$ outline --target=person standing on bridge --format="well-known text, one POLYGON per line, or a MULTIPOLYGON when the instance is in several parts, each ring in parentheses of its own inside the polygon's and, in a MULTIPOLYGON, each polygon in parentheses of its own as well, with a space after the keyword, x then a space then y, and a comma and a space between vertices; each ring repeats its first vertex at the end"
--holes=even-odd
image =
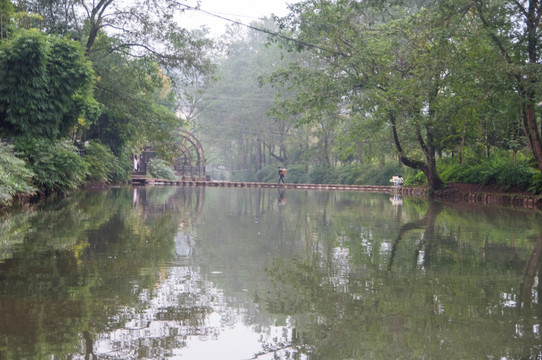
POLYGON ((278 170, 279 177, 278 182, 279 185, 282 180, 283 185, 285 183, 284 178, 284 177, 286 174, 286 169, 279 166, 278 169, 278 170))

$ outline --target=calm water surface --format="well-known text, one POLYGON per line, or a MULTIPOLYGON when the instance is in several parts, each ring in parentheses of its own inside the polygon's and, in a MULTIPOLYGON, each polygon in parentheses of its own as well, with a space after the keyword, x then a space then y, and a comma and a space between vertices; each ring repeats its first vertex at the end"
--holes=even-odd
POLYGON ((81 192, 68 199, 53 201, 0 217, 0 359, 418 359, 542 359, 541 317, 542 225, 541 213, 503 209, 447 207, 439 204, 381 194, 337 192, 308 192, 296 190, 162 187, 150 188, 136 187, 94 192, 81 192))

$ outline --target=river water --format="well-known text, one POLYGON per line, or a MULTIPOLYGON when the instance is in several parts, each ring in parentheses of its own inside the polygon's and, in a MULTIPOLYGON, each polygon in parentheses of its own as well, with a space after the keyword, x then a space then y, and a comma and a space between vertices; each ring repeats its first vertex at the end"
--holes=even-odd
POLYGON ((447 206, 417 199, 393 197, 387 194, 261 189, 173 187, 131 187, 78 193, 68 198, 52 200, 0 216, 0 359, 425 359, 542 359, 541 299, 542 217, 540 212, 484 207, 447 206))

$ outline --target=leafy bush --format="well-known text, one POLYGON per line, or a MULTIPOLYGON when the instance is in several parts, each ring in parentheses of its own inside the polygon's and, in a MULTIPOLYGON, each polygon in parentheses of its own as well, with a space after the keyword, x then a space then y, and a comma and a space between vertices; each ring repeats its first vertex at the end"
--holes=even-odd
POLYGON ((278 170, 276 166, 272 165, 268 165, 261 169, 255 174, 256 180, 256 181, 261 182, 270 182, 277 181, 278 177, 278 170))
POLYGON ((337 178, 335 173, 333 169, 321 166, 315 166, 309 170, 308 177, 310 183, 315 184, 333 184, 337 182, 337 178))
POLYGON ((535 194, 542 194, 542 173, 538 173, 534 174, 531 178, 530 185, 528 189, 530 191, 535 194))
MULTIPOLYGON (((288 167, 287 170, 287 174, 285 177, 285 181, 291 183, 308 183, 308 175, 306 170, 305 165, 299 164, 297 165, 293 165, 288 167)), ((278 179, 278 173, 276 172, 277 181, 278 179)))
POLYGON ((399 174, 403 174, 405 171, 405 169, 399 165, 395 164, 388 164, 384 165, 374 164, 364 165, 360 170, 360 175, 355 182, 355 184, 360 185, 390 185, 389 181, 394 175, 399 174))
POLYGON ((112 152, 109 148, 96 141, 90 141, 85 149, 85 159, 88 165, 88 179, 92 181, 102 181, 111 182, 116 179, 117 170, 119 167, 119 162, 112 152))
POLYGON ((174 180, 178 179, 173 169, 162 159, 155 158, 151 160, 150 167, 150 173, 152 177, 162 179, 170 180, 174 180))
POLYGON ((13 152, 13 146, 5 144, 0 141, 0 204, 3 205, 10 203, 12 200, 14 195, 20 193, 25 193, 29 194, 38 190, 31 185, 31 179, 33 175, 32 171, 27 169, 24 161, 16 157, 13 152))
POLYGON ((468 167, 458 172, 457 177, 459 182, 466 183, 486 185, 492 184, 496 184, 497 169, 488 162, 485 162, 480 164, 468 167))
POLYGON ((109 173, 109 174, 113 183, 120 183, 128 181, 131 181, 131 174, 133 167, 132 153, 125 151, 121 151, 117 158, 116 166, 109 173))
POLYGON ((362 174, 360 166, 356 164, 349 164, 340 167, 336 169, 336 177, 339 184, 347 184, 349 185, 354 183, 362 174))
POLYGON ((528 189, 532 178, 536 174, 535 170, 531 168, 525 163, 521 162, 515 166, 511 163, 503 164, 497 168, 496 180, 497 184, 502 185, 506 191, 507 190, 516 188, 521 189, 528 189))
POLYGON ((68 140, 61 140, 52 142, 42 138, 36 139, 31 139, 25 138, 16 140, 16 147, 22 154, 28 165, 34 173, 34 182, 44 193, 64 193, 77 188, 83 184, 87 175, 87 164, 84 160, 78 153, 77 148, 68 140))
POLYGON ((425 175, 422 171, 416 171, 415 173, 406 177, 404 181, 404 186, 420 186, 427 185, 428 181, 427 177, 425 175))
POLYGON ((439 164, 439 172, 442 179, 446 182, 455 182, 486 185, 497 185, 506 190, 515 189, 527 189, 532 182, 532 178, 536 171, 530 167, 525 159, 521 159, 515 166, 511 159, 501 156, 497 156, 472 165, 461 165, 450 161, 439 164))
POLYGON ((438 167, 438 171, 441 178, 444 182, 460 182, 460 175, 463 170, 464 170, 464 166, 463 166, 458 163, 449 163, 451 164, 442 165, 438 167))

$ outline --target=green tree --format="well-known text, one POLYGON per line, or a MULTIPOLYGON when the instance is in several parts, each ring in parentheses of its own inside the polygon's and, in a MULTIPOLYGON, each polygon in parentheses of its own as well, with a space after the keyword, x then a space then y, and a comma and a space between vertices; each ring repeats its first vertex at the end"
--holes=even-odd
MULTIPOLYGON (((290 30, 290 38, 295 37, 295 41, 288 40, 287 45, 292 49, 304 51, 305 61, 293 65, 285 71, 275 73, 270 80, 277 85, 293 89, 296 93, 295 100, 276 104, 277 111, 288 111, 299 114, 297 121, 311 123, 320 128, 326 128, 329 121, 339 120, 340 127, 336 123, 330 126, 340 129, 338 137, 350 140, 351 146, 340 144, 344 160, 355 158, 359 160, 380 157, 381 161, 385 159, 382 150, 389 152, 389 147, 382 146, 383 142, 373 141, 383 137, 378 135, 390 128, 390 115, 398 111, 390 106, 401 106, 394 97, 400 93, 393 83, 402 77, 401 66, 407 64, 398 56, 405 47, 386 26, 393 20, 402 17, 400 9, 381 9, 382 4, 363 6, 355 2, 344 0, 339 2, 319 1, 304 1, 292 6, 292 13, 282 21, 282 26, 290 30), (355 143, 351 141, 353 135, 360 137, 355 143), (353 153, 357 150, 364 153, 353 153)), ((426 163, 407 156, 405 145, 398 152, 402 161, 410 166, 428 168, 426 163)), ((408 146, 416 142, 409 138, 408 146)), ((412 102, 402 101, 403 106, 412 102)), ((323 137, 324 148, 326 142, 323 137)))
POLYGON ((177 107, 176 100, 186 84, 184 75, 193 72, 205 76, 213 72, 213 66, 207 54, 214 44, 204 36, 208 33, 204 30, 191 31, 179 27, 179 17, 187 7, 180 2, 169 0, 148 0, 135 3, 115 0, 90 1, 58 0, 49 1, 33 0, 25 2, 25 9, 38 14, 42 17, 41 28, 48 33, 60 33, 80 41, 83 45, 87 58, 91 60, 97 77, 95 97, 105 108, 97 121, 81 121, 78 125, 77 137, 82 140, 95 139, 109 146, 116 156, 122 156, 127 158, 126 154, 137 153, 145 145, 152 145, 165 158, 171 158, 174 154, 166 154, 167 145, 173 141, 174 129, 182 125, 182 121, 173 114, 177 107))
POLYGON ((13 6, 9 0, 0 0, 0 42, 9 39, 11 30, 10 31, 10 27, 12 23, 11 19, 13 11, 13 6))
MULTIPOLYGON (((400 160, 404 165, 424 172, 431 190, 445 186, 437 171, 437 157, 445 151, 462 151, 467 139, 479 140, 482 129, 478 120, 500 113, 501 129, 512 128, 504 116, 502 95, 507 94, 491 83, 503 84, 503 80, 489 72, 499 70, 485 40, 476 42, 474 36, 479 30, 468 7, 452 1, 419 2, 415 1, 392 1, 362 4, 349 0, 336 1, 308 0, 292 6, 292 13, 280 22, 296 40, 287 42, 291 48, 308 52, 311 60, 293 66, 281 74, 275 74, 274 83, 293 84, 299 91, 291 109, 310 121, 323 122, 319 115, 332 110, 344 124, 341 128, 354 130, 357 137, 371 139, 368 146, 375 144, 377 149, 387 149, 379 143, 387 137, 386 143, 393 145, 400 160)), ((492 120, 486 129, 495 124, 492 120)))
POLYGON ((168 91, 168 79, 162 73, 156 63, 146 58, 130 60, 118 54, 113 54, 93 64, 98 77, 95 95, 98 101, 104 105, 104 111, 98 119, 88 125, 88 129, 82 129, 82 140, 98 139, 104 144, 108 145, 118 157, 123 151, 139 149, 148 144, 152 144, 158 150, 163 148, 173 140, 173 130, 181 125, 181 121, 176 117, 171 109, 159 103, 160 100, 167 101, 168 91), (164 91, 165 95, 159 95, 164 91))
POLYGON ((11 41, 2 43, 0 50, 0 135, 5 137, 24 136, 35 136, 55 139, 68 135, 80 116, 89 115, 96 115, 96 104, 91 94, 93 75, 90 63, 85 58, 79 44, 72 41, 52 36, 47 37, 35 30, 22 31, 11 41))
POLYGON ((179 17, 186 11, 187 7, 183 2, 172 0, 147 0, 135 2, 128 2, 117 0, 102 0, 98 1, 82 0, 27 0, 22 4, 23 10, 40 15, 42 19, 41 26, 44 32, 68 36, 79 41, 84 45, 85 53, 93 58, 97 56, 105 56, 111 51, 137 57, 143 54, 150 57, 164 66, 187 66, 206 63, 206 57, 200 53, 202 45, 210 42, 199 36, 195 36, 191 31, 178 27, 179 17), (100 43, 100 38, 107 33, 115 45, 103 47, 100 43))
POLYGON ((292 62, 287 69, 277 69, 269 79, 270 83, 294 95, 277 97, 275 103, 270 112, 273 116, 290 122, 297 127, 304 126, 308 132, 311 139, 310 147, 306 150, 311 153, 310 160, 313 165, 320 165, 329 168, 335 163, 336 151, 334 146, 340 130, 339 120, 345 116, 343 102, 341 98, 341 88, 335 79, 326 70, 321 68, 321 64, 316 59, 312 59, 308 56, 301 56, 298 62, 292 62))
POLYGON ((539 65, 541 56, 540 49, 542 42, 542 31, 539 25, 542 18, 542 9, 538 0, 519 1, 499 0, 472 0, 467 2, 475 12, 487 36, 493 44, 493 49, 500 57, 502 66, 512 82, 509 86, 517 98, 519 106, 519 116, 531 150, 540 171, 542 171, 542 125, 539 120, 539 105, 541 98, 541 70, 539 65))

